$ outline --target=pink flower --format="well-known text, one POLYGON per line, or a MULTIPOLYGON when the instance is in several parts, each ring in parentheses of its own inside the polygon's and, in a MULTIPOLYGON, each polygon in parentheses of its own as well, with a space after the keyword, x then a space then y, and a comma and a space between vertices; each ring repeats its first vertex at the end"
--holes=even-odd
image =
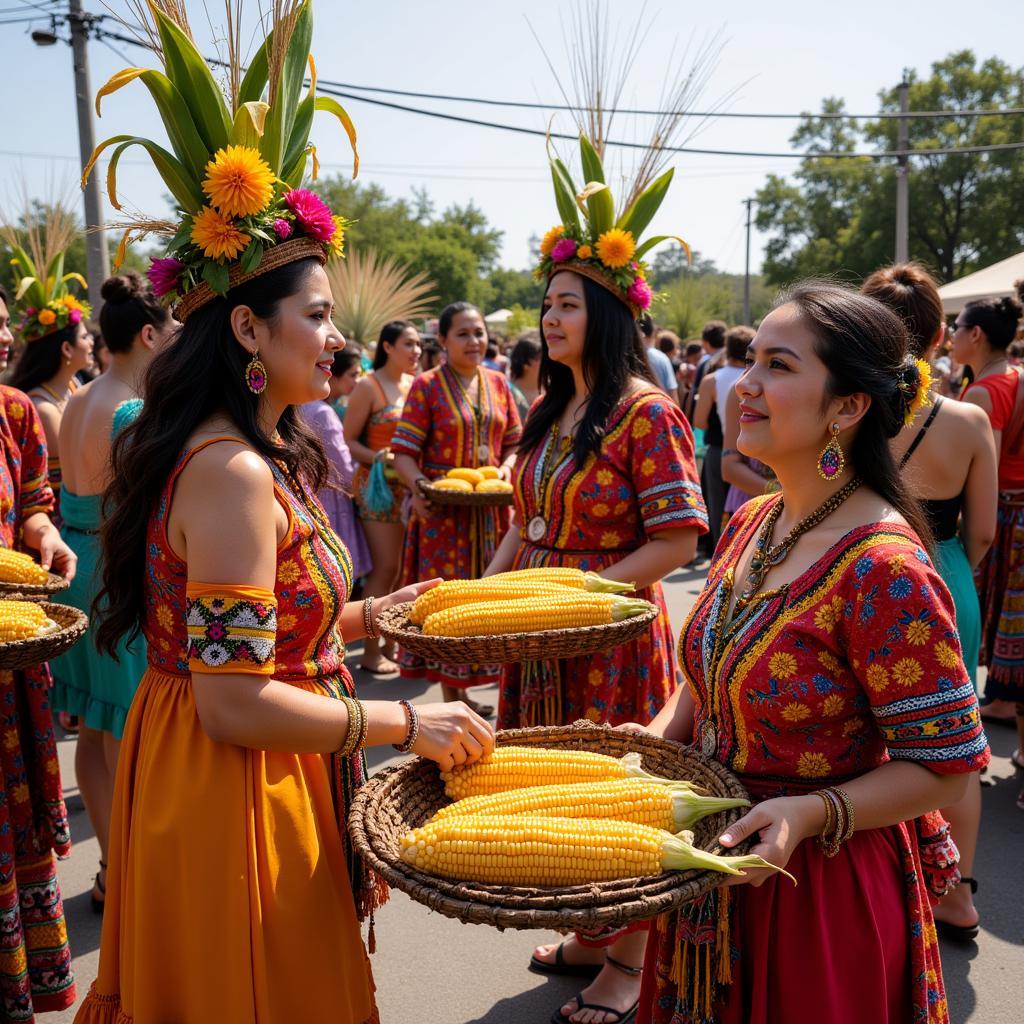
POLYGON ((323 242, 329 242, 333 239, 336 229, 331 210, 318 195, 306 189, 296 189, 288 192, 283 197, 286 204, 293 213, 299 226, 304 234, 323 242))
POLYGON ((170 256, 169 258, 153 258, 147 273, 155 296, 162 297, 176 290, 180 284, 179 280, 185 265, 182 261, 170 256))
POLYGON ((566 261, 571 259, 576 255, 577 249, 577 242, 571 238, 563 238, 556 243, 551 252, 551 258, 553 262, 557 263, 566 261))
POLYGON ((650 306, 653 298, 653 294, 651 288, 643 278, 637 277, 630 286, 627 291, 627 297, 632 303, 642 310, 647 310, 650 306))
POLYGON ((292 224, 287 220, 283 218, 278 218, 273 221, 273 229, 278 238, 283 241, 289 238, 293 232, 292 224))
POLYGON ((76 325, 82 320, 82 312, 78 309, 73 309, 69 311, 68 319, 70 324, 76 325))

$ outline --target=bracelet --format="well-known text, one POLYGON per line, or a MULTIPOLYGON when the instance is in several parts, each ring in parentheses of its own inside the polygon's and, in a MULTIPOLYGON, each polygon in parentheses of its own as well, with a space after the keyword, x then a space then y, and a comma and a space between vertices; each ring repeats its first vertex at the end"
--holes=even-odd
POLYGON ((836 816, 835 806, 832 800, 828 794, 822 791, 817 791, 815 794, 823 801, 825 808, 825 820, 821 831, 819 835, 819 839, 823 846, 835 830, 836 816))
POLYGON ((338 756, 344 758, 349 757, 361 748, 365 742, 368 726, 368 722, 363 703, 356 698, 341 696, 341 701, 345 704, 349 716, 348 729, 343 743, 337 752, 338 756))
POLYGON ((402 744, 394 744, 394 749, 403 754, 410 752, 418 737, 420 725, 420 721, 418 712, 412 703, 406 699, 402 699, 397 702, 404 708, 408 718, 409 726, 406 737, 402 744))
POLYGON ((367 638, 376 639, 380 636, 375 627, 375 622, 373 614, 373 603, 376 599, 371 596, 365 599, 363 603, 363 616, 364 630, 367 638))
POLYGON ((830 787, 816 793, 827 802, 826 815, 826 823, 819 838, 823 851, 827 857, 833 857, 837 855, 842 845, 848 841, 855 831, 855 817, 852 802, 844 790, 837 787, 830 787))
POLYGON ((838 787, 832 787, 831 792, 835 794, 841 801, 844 806, 846 818, 846 826, 839 841, 840 845, 848 841, 852 836, 855 830, 855 816, 852 802, 847 793, 842 789, 838 787))

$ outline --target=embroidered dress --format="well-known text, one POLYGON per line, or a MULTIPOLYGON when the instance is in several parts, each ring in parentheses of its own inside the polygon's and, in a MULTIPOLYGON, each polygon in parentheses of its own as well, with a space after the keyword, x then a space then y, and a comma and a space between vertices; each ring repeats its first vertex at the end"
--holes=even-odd
MULTIPOLYGON (((940 773, 977 771, 989 758, 974 691, 963 666, 952 601, 911 529, 877 522, 853 530, 789 585, 763 592, 731 621, 725 620, 734 588, 733 567, 778 496, 752 500, 736 514, 723 536, 705 588, 691 612, 680 641, 680 656, 696 697, 695 737, 712 725, 717 741, 716 757, 739 776, 755 799, 804 793, 853 779, 892 759, 908 760, 940 773)), ((808 1019, 840 1024, 944 1024, 948 1019, 938 948, 918 839, 912 822, 855 833, 834 858, 826 858, 816 840, 801 842, 787 867, 800 884, 770 877, 762 886, 725 889, 657 921, 648 946, 639 1020, 659 1024, 690 1024, 712 1020, 725 1024, 769 1024, 808 1019), (716 941, 726 903, 732 904, 732 945, 716 941)))
MULTIPOLYGON (((411 387, 391 443, 392 452, 415 458, 428 478, 437 479, 454 467, 497 466, 516 448, 521 432, 520 420, 506 378, 489 369, 480 369, 480 391, 476 406, 469 402, 458 378, 446 364, 418 376, 411 387)), ((402 585, 438 577, 446 579, 478 579, 491 560, 510 522, 509 508, 438 506, 425 521, 413 512, 406 531, 401 574, 402 585)), ((403 649, 398 660, 403 676, 428 679, 454 688, 500 682, 499 665, 450 665, 426 663, 403 649)))
POLYGON ((278 550, 275 592, 186 581, 186 567, 170 547, 165 530, 175 482, 188 459, 206 444, 185 453, 171 476, 149 524, 145 624, 150 664, 128 715, 115 793, 99 975, 76 1020, 79 1024, 157 1024, 162 1021, 339 1024, 378 1022, 370 969, 359 931, 356 903, 369 910, 379 894, 367 888, 347 842, 344 824, 350 794, 365 776, 363 760, 250 749, 209 739, 197 716, 190 671, 243 673, 274 680, 334 699, 354 692, 336 619, 351 587, 351 560, 317 506, 306 507, 274 465, 276 499, 288 514, 288 530, 278 550))
MULTIPOLYGON (((654 532, 690 526, 706 533, 707 521, 694 459, 692 432, 679 409, 660 392, 652 389, 624 397, 611 414, 600 451, 579 468, 568 445, 556 453, 552 434, 528 456, 518 458, 514 476, 520 543, 512 568, 568 566, 600 572, 642 546, 654 532), (527 534, 530 522, 540 515, 545 520, 545 534, 531 539, 527 534)), ((638 592, 637 596, 657 604, 661 612, 649 630, 636 640, 610 651, 556 662, 505 666, 499 706, 500 727, 569 723, 580 718, 614 724, 628 721, 647 722, 656 715, 676 687, 677 674, 670 623, 660 582, 638 592)))
MULTIPOLYGON (((51 676, 46 663, 20 671, 0 671, 0 986, 0 1022, 32 1022, 35 1013, 65 1009, 75 1001, 76 992, 63 907, 54 854, 65 857, 71 848, 68 818, 63 798, 50 701, 51 676)), ((23 522, 34 513, 52 511, 53 495, 47 480, 45 435, 36 409, 25 393, 0 385, 0 545, 10 548, 21 547, 23 522)))
MULTIPOLYGON (((370 474, 370 467, 359 464, 355 471, 352 484, 359 515, 364 520, 396 524, 401 522, 401 508, 406 491, 393 467, 385 465, 385 477, 393 498, 391 506, 383 511, 373 510, 368 507, 364 497, 370 474)), ((381 409, 371 413, 364 428, 363 441, 365 446, 376 452, 389 447, 396 428, 401 418, 403 406, 401 402, 392 404, 387 401, 387 396, 375 373, 370 378, 376 386, 385 404, 381 409)))

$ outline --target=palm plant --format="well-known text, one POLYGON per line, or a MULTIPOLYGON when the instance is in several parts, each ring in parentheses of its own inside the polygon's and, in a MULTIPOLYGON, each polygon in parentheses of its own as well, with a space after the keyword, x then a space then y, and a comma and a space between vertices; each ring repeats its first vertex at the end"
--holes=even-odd
POLYGON ((421 318, 432 313, 436 297, 434 284, 424 273, 414 272, 394 257, 382 255, 372 248, 350 251, 346 259, 334 259, 327 264, 327 271, 335 304, 334 321, 347 339, 364 344, 376 339, 382 326, 392 320, 421 318))

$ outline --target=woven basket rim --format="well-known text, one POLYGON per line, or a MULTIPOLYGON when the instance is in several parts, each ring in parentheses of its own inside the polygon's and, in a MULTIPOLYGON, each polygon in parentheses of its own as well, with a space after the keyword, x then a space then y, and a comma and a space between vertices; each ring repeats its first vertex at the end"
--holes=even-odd
POLYGON ((477 507, 504 507, 514 504, 515 492, 479 492, 451 491, 436 487, 433 483, 421 480, 417 483, 420 489, 429 500, 443 505, 477 507))
POLYGON ((67 589, 70 585, 69 581, 64 577, 48 571, 48 582, 37 584, 0 581, 0 598, 10 600, 16 600, 20 597, 34 597, 55 594, 67 589))
POLYGON ((44 636, 0 643, 0 666, 7 670, 44 662, 71 647, 85 632, 88 627, 88 618, 82 610, 66 605, 39 601, 39 605, 50 618, 61 624, 62 628, 57 632, 44 636))
MULTIPOLYGON (((243 272, 239 260, 229 264, 229 289, 235 288, 289 263, 308 258, 317 258, 322 265, 326 264, 327 256, 323 243, 306 235, 274 245, 265 252, 257 268, 250 272, 243 272)), ((219 297, 207 283, 201 282, 176 301, 173 308, 174 317, 182 323, 200 308, 219 297)))

